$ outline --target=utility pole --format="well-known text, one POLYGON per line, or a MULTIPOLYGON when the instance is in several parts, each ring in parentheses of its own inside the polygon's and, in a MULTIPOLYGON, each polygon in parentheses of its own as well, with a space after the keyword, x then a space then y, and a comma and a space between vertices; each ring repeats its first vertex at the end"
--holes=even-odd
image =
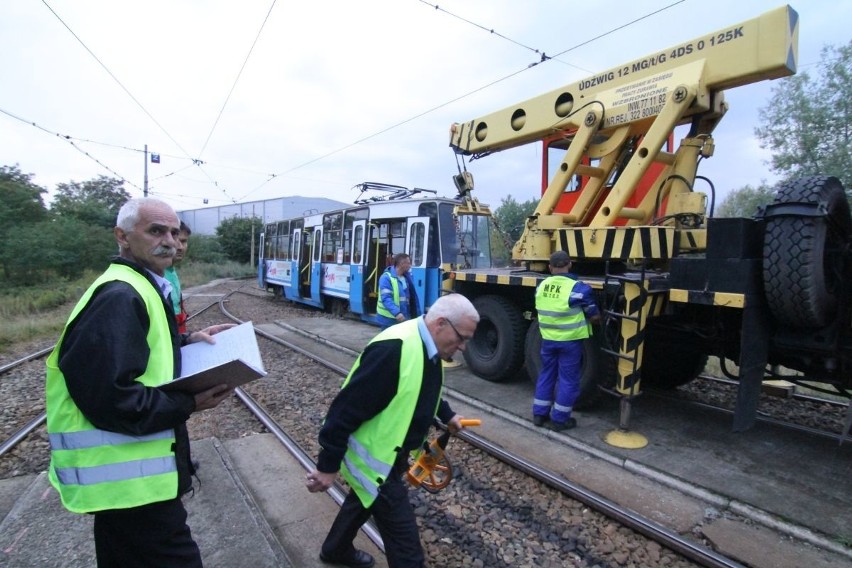
POLYGON ((251 230, 251 241, 250 262, 251 266, 254 266, 255 239, 254 223, 255 213, 255 204, 252 204, 252 208, 251 227, 250 232, 251 230))
POLYGON ((148 147, 146 143, 144 146, 144 183, 143 196, 146 197, 148 196, 148 170, 147 166, 148 160, 148 147))

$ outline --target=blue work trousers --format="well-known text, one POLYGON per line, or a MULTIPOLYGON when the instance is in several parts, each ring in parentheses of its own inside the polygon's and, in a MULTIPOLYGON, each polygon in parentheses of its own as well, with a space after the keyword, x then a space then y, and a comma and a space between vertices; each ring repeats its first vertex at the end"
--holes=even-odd
POLYGON ((565 341, 557 341, 542 339, 540 355, 541 359, 541 369, 537 382, 533 406, 533 415, 545 416, 549 414, 552 421, 558 423, 565 423, 571 416, 573 406, 580 393, 580 384, 582 365, 583 340, 565 341))

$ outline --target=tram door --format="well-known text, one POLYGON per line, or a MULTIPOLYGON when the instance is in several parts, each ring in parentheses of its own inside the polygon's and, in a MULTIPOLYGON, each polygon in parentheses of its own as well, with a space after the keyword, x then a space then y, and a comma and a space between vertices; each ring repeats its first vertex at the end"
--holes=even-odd
POLYGON ((312 300, 311 304, 321 307, 323 306, 322 295, 321 297, 323 282, 322 261, 322 240, 323 230, 321 226, 317 226, 313 232, 312 252, 310 285, 306 296, 312 300))
POLYGON ((292 239, 290 245, 290 280, 284 289, 284 297, 293 300, 300 298, 299 292, 301 279, 301 259, 303 256, 302 245, 304 237, 303 230, 299 228, 295 228, 292 232, 292 239))
POLYGON ((432 304, 437 296, 431 289, 438 284, 430 282, 431 271, 427 270, 429 223, 429 217, 414 217, 408 219, 405 250, 412 260, 411 274, 418 300, 419 313, 425 313, 425 307, 432 304))
POLYGON ((302 244, 299 255, 297 276, 298 288, 298 297, 303 298, 311 298, 311 269, 313 233, 310 228, 305 228, 302 237, 302 244))
POLYGON ((266 288, 265 284, 266 274, 266 265, 265 242, 265 232, 261 232, 259 240, 257 258, 258 259, 257 278, 258 287, 262 290, 266 288))
POLYGON ((365 220, 353 222, 353 232, 350 269, 350 308, 353 313, 361 314, 365 313, 365 298, 369 292, 365 289, 366 245, 367 229, 365 220))

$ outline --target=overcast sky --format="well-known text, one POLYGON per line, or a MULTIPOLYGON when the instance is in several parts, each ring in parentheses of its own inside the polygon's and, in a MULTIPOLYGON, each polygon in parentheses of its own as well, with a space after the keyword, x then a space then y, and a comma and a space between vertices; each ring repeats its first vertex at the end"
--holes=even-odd
MULTIPOLYGON (((60 183, 85 181, 103 175, 127 179, 125 186, 134 197, 143 195, 145 166, 143 147, 160 155, 160 164, 148 163, 148 190, 180 210, 209 206, 287 196, 322 196, 350 203, 359 195, 354 184, 371 181, 437 190, 439 195, 453 197, 456 160, 448 145, 448 126, 495 111, 618 65, 757 16, 783 4, 761 0, 648 0, 638 1, 516 0, 334 0, 306 2, 261 0, 1 0, 0 5, 0 165, 17 165, 39 185, 51 191, 60 183), (549 54, 566 53, 540 65, 537 50, 549 54)), ((698 172, 712 178, 722 199, 729 190, 774 180, 754 133, 759 111, 770 100, 772 81, 728 90, 729 112, 715 132, 716 154, 698 172)), ((480 201, 496 206, 508 194, 521 201, 538 197, 538 144, 532 144, 470 163, 480 201)), ((852 1, 809 0, 792 6, 800 15, 799 70, 816 71, 822 46, 847 44, 851 36, 852 1)))

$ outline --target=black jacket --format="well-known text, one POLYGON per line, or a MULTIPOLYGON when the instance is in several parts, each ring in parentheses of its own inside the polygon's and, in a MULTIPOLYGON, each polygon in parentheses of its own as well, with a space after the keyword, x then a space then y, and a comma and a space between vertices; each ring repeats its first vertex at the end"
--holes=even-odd
MULTIPOLYGON (((331 473, 338 471, 347 447, 349 436, 363 423, 377 415, 386 408, 397 393, 402 343, 398 338, 369 343, 361 356, 360 364, 345 387, 338 393, 331 405, 319 435, 319 441, 322 448, 318 457, 317 469, 322 472, 331 473)), ((442 363, 437 356, 435 361, 427 359, 424 345, 423 349, 424 371, 420 394, 402 448, 397 448, 400 459, 417 448, 427 435, 436 415, 435 410, 442 383, 442 363)), ((441 399, 436 416, 444 423, 448 422, 455 414, 445 400, 441 399)))
MULTIPOLYGON (((191 476, 194 472, 190 457, 189 437, 185 423, 195 408, 194 396, 179 392, 164 392, 157 388, 147 387, 135 380, 147 367, 149 350, 146 338, 150 323, 144 301, 130 284, 116 281, 104 284, 95 291, 88 304, 68 326, 59 352, 59 367, 63 374, 71 397, 87 419, 100 429, 133 435, 143 435, 174 428, 176 441, 174 447, 178 471, 178 495, 191 489, 191 476)), ((163 298, 163 309, 167 312, 174 355, 174 378, 181 374, 180 346, 181 340, 171 306, 163 298)), ((145 276, 156 289, 156 283, 143 268, 124 259, 114 258, 112 262, 130 266, 145 276)))

